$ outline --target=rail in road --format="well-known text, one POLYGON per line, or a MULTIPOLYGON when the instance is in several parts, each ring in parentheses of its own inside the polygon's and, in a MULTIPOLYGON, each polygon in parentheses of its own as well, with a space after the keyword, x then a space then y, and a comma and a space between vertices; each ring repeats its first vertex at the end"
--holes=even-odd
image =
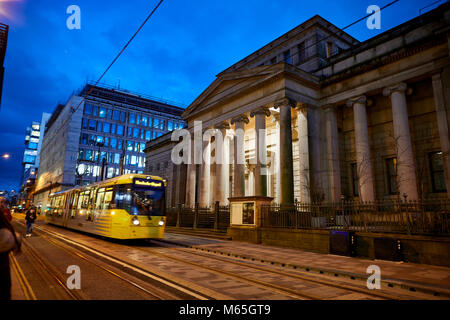
MULTIPOLYGON (((12 255, 12 269, 15 274, 27 300, 99 300, 108 299, 115 300, 119 299, 146 300, 184 300, 197 299, 204 300, 213 299, 213 297, 201 294, 192 289, 186 288, 163 277, 141 269, 118 258, 111 257, 95 249, 85 246, 39 226, 35 226, 34 236, 23 240, 23 253, 16 257, 12 255), (78 265, 83 271, 83 280, 81 289, 70 290, 67 285, 68 274, 64 274, 68 264, 78 265)), ((23 223, 16 223, 17 230, 21 232, 24 228, 23 223)))
MULTIPOLYGON (((284 267, 273 263, 268 264, 255 258, 249 259, 214 250, 208 251, 185 246, 179 243, 175 247, 173 241, 159 240, 152 240, 147 242, 129 244, 125 243, 115 244, 123 250, 131 252, 138 251, 150 261, 158 259, 164 264, 170 264, 203 275, 212 274, 218 279, 225 279, 241 285, 258 288, 263 291, 269 291, 287 299, 309 300, 332 299, 385 299, 389 300, 406 299, 445 299, 445 295, 438 297, 421 292, 412 292, 395 288, 388 290, 368 290, 365 282, 321 274, 313 274, 304 270, 284 267)), ((104 264, 100 268, 123 281, 129 286, 142 291, 147 294, 147 299, 171 299, 176 296, 182 299, 228 299, 239 298, 211 288, 207 289, 200 284, 196 287, 186 284, 182 281, 174 281, 172 277, 164 277, 149 265, 144 268, 118 256, 113 256, 101 248, 92 246, 85 241, 81 242, 60 232, 61 229, 38 226, 41 238, 57 247, 67 251, 77 258, 99 266, 98 259, 104 264), (177 292, 172 298, 167 295, 167 291, 177 292), (148 280, 154 283, 150 288, 145 287, 148 280), (141 281, 129 279, 137 276, 141 281), (155 283, 158 283, 159 291, 155 290, 155 283)), ((187 281, 194 281, 186 274, 187 281)))

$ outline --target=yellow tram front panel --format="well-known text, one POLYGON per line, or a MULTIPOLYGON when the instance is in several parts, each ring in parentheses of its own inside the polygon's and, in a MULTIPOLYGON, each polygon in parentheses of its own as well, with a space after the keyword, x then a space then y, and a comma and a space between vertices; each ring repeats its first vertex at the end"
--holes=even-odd
POLYGON ((105 181, 96 185, 83 188, 70 190, 51 195, 51 205, 45 216, 45 222, 110 238, 123 239, 160 239, 164 237, 166 219, 165 214, 165 181, 157 177, 141 175, 127 175, 105 181), (159 196, 158 203, 155 199, 155 195, 159 196), (141 200, 135 203, 135 198, 141 200))

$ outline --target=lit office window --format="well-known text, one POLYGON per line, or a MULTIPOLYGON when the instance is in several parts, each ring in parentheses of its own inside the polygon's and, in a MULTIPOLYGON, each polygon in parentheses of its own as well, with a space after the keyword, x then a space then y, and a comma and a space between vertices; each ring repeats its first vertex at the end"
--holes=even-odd
POLYGON ((139 146, 140 146, 139 142, 135 142, 134 149, 135 152, 139 152, 139 146))
POLYGON ((100 132, 102 131, 102 123, 103 122, 99 121, 97 123, 97 131, 100 132))
POLYGON ((118 144, 117 149, 122 150, 123 146, 123 140, 118 140, 118 144))
POLYGON ((133 138, 139 138, 139 129, 138 128, 134 128, 133 131, 133 138))
POLYGON ((88 119, 84 118, 82 120, 82 127, 83 129, 87 129, 88 127, 88 119))
POLYGON ((125 122, 126 114, 125 112, 121 112, 120 115, 120 120, 121 122, 125 122))
POLYGON ((152 132, 150 131, 146 131, 145 135, 145 139, 148 141, 151 140, 151 136, 152 132))
POLYGON ((123 136, 124 134, 124 126, 120 125, 117 125, 117 127, 116 134, 120 136, 123 136))
POLYGON ((136 115, 134 113, 130 113, 129 116, 129 123, 131 124, 135 124, 136 122, 136 115))
POLYGON ((97 122, 94 120, 89 120, 89 122, 88 129, 91 130, 95 131, 97 126, 97 122))
POLYGON ((142 116, 142 120, 141 122, 142 126, 147 126, 148 124, 148 120, 147 116, 142 116))
POLYGON ((140 118, 141 120, 140 115, 137 115, 136 120, 136 124, 138 124, 139 126, 140 122, 140 118))
POLYGON ((154 119, 153 122, 153 126, 154 128, 158 128, 159 126, 159 119, 154 119))
POLYGON ((120 162, 121 154, 119 153, 115 153, 114 158, 114 164, 120 164, 120 162))
POLYGON ((170 121, 168 121, 168 131, 173 131, 174 127, 173 128, 173 123, 170 121))
POLYGON ((155 139, 156 137, 156 133, 157 132, 153 131, 153 135, 152 139, 155 139))
POLYGON ((84 114, 88 115, 92 115, 93 111, 93 106, 91 104, 87 104, 87 102, 84 107, 84 114))
POLYGON ((134 145, 133 141, 127 141, 127 150, 129 151, 133 151, 134 145))
POLYGON ((106 108, 102 107, 100 107, 99 110, 99 117, 102 118, 106 118, 107 114, 106 108))
POLYGON ((115 134, 116 132, 116 124, 112 123, 114 124, 111 124, 111 134, 115 134))
POLYGON ((163 130, 164 130, 164 121, 162 120, 160 120, 160 129, 163 130))
POLYGON ((145 149, 145 145, 146 147, 145 143, 141 143, 140 146, 140 152, 143 153, 145 149))
POLYGON ((88 148, 85 153, 85 160, 90 161, 94 160, 93 159, 93 154, 92 150, 88 150, 88 148))
POLYGON ((113 120, 118 121, 120 120, 120 111, 118 110, 114 110, 113 113, 113 120))
POLYGON ((130 165, 132 166, 136 166, 137 164, 137 157, 134 155, 131 156, 130 165))
POLYGON ((148 126, 151 127, 152 127, 152 119, 150 116, 148 119, 148 126))
POLYGON ((96 144, 103 144, 104 143, 104 139, 103 136, 97 136, 96 142, 98 143, 96 144))
POLYGON ((132 137, 133 128, 132 127, 128 127, 128 132, 127 136, 130 137, 132 137))
POLYGON ((109 146, 109 137, 105 137, 104 146, 107 147, 109 146))
POLYGON ((117 146, 117 139, 113 138, 111 138, 111 142, 110 144, 111 148, 114 148, 114 150, 117 146))
POLYGON ((105 122, 103 126, 103 132, 106 133, 110 133, 110 124, 106 122, 105 122))
POLYGON ((94 135, 89 135, 89 145, 94 146, 96 143, 96 136, 94 135))

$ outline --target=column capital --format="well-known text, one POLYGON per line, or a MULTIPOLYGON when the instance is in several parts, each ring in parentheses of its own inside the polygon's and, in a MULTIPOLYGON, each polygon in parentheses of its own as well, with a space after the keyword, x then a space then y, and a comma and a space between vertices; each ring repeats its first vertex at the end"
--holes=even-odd
POLYGON ((249 120, 247 116, 245 115, 241 115, 231 119, 231 124, 234 124, 240 122, 244 122, 246 124, 250 123, 249 122, 249 120))
POLYGON ((290 98, 286 97, 283 98, 278 100, 274 102, 273 108, 277 109, 282 106, 285 106, 296 107, 296 101, 290 98))
POLYGON ((314 105, 300 102, 297 102, 295 108, 297 111, 305 113, 310 109, 317 108, 314 105))
POLYGON ((224 129, 230 129, 230 124, 227 122, 221 122, 223 123, 216 124, 214 127, 214 128, 219 130, 224 129))
POLYGON ((255 115, 259 114, 263 114, 268 117, 272 114, 271 113, 269 109, 265 107, 260 107, 256 109, 252 111, 251 110, 250 117, 252 117, 252 119, 255 115))
POLYGON ((353 105, 357 103, 366 105, 366 104, 368 101, 367 97, 364 95, 360 95, 362 96, 359 96, 352 98, 348 100, 347 99, 346 105, 349 107, 353 107, 353 105))
POLYGON ((397 92, 401 92, 410 93, 411 88, 408 88, 407 84, 402 82, 391 86, 389 86, 383 89, 383 95, 386 96, 390 96, 392 93, 397 92))
POLYGON ((336 109, 334 105, 330 104, 326 105, 322 106, 322 107, 326 113, 331 112, 335 112, 336 109))

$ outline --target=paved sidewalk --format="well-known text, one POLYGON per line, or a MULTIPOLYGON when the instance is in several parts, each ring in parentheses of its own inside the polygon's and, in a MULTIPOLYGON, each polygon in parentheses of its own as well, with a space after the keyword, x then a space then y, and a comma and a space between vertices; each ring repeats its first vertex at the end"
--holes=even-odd
POLYGON ((393 280, 397 280, 407 283, 425 286, 430 286, 442 289, 450 292, 450 268, 437 266, 400 262, 395 262, 380 260, 374 260, 359 258, 309 252, 293 249, 245 243, 244 242, 204 239, 192 236, 188 238, 184 235, 170 233, 166 233, 166 239, 174 241, 198 248, 213 250, 225 253, 232 253, 248 259, 263 259, 267 262, 278 262, 278 264, 293 265, 300 267, 322 270, 326 272, 336 272, 358 276, 362 276, 367 279, 368 275, 366 272, 368 266, 375 265, 380 266, 382 280, 386 281, 393 280))

